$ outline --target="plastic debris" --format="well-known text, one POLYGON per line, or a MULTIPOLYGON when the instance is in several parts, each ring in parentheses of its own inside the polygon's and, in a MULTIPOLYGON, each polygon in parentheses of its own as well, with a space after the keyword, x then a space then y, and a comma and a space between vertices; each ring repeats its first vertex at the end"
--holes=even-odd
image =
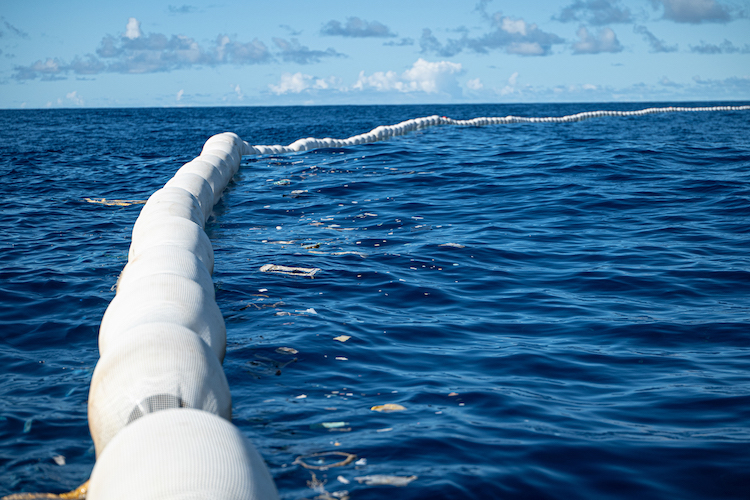
POLYGON ((33 419, 29 419, 25 421, 23 431, 24 433, 28 433, 31 431, 33 419))
POLYGON ((336 360, 345 361, 349 359, 346 357, 340 356, 335 357, 336 360))
POLYGON ((392 404, 388 403, 390 404, 378 405, 371 407, 372 412, 373 411, 383 412, 387 412, 402 411, 407 409, 399 404, 392 404))
POLYGON ((307 398, 307 395, 303 394, 300 395, 295 397, 295 399, 303 399, 307 398))
POLYGON ((327 470, 330 468, 345 466, 356 460, 357 456, 355 454, 339 451, 333 451, 329 452, 321 452, 297 457, 293 463, 301 466, 307 469, 318 470, 327 470), (326 463, 326 459, 322 457, 327 457, 330 456, 341 456, 346 457, 342 460, 334 463, 326 463), (317 458, 318 464, 312 464, 305 461, 305 460, 317 458))
POLYGON ((408 476, 375 475, 367 475, 369 476, 354 477, 360 484, 364 482, 367 485, 382 485, 401 486, 405 486, 418 478, 416 475, 408 476))
POLYGON ((99 204, 107 206, 129 206, 139 204, 145 204, 147 200, 108 200, 104 198, 99 199, 93 198, 82 198, 86 201, 90 203, 99 204))
POLYGON ((352 337, 345 335, 341 335, 339 336, 335 337, 332 339, 343 343, 350 339, 352 337))
POLYGON ((324 422, 316 424, 311 424, 309 428, 318 428, 335 429, 342 428, 350 424, 347 422, 340 421, 338 422, 324 422))
POLYGON ((293 355, 298 353, 298 350, 288 347, 280 347, 276 349, 276 352, 280 354, 284 354, 293 355))
POLYGON ((292 267, 270 264, 265 264, 260 269, 261 272, 267 272, 283 274, 294 276, 312 277, 318 272, 322 270, 318 268, 312 268, 292 267))
POLYGON ((391 428, 386 428, 378 429, 375 431, 379 433, 382 432, 389 432, 393 430, 392 426, 391 428))
POLYGON ((62 466, 66 465, 66 461, 64 456, 62 455, 57 455, 52 458, 57 465, 62 466))
POLYGON ((456 243, 446 243, 438 245, 441 247, 448 247, 461 248, 465 248, 465 245, 463 245, 456 243))
POLYGON ((288 179, 281 179, 281 180, 273 182, 274 185, 287 185, 291 184, 291 181, 288 179))

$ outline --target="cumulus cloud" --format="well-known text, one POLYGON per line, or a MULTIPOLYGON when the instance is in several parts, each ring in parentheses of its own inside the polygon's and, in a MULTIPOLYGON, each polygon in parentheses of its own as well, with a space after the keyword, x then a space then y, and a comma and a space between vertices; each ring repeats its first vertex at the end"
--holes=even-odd
POLYGON ((15 66, 13 77, 18 80, 41 79, 45 80, 64 79, 68 74, 83 75, 92 75, 104 73, 123 73, 132 74, 164 72, 196 66, 245 65, 269 63, 279 58, 284 61, 305 64, 318 62, 327 57, 347 57, 331 48, 324 50, 314 50, 302 45, 294 37, 290 40, 279 38, 272 39, 278 51, 274 53, 258 38, 245 42, 228 35, 218 35, 210 44, 202 45, 192 38, 182 35, 167 35, 159 33, 143 33, 140 22, 135 18, 129 18, 124 33, 116 36, 106 34, 93 54, 75 57, 70 63, 54 57, 40 60, 26 66, 15 66))
POLYGON ((297 94, 311 90, 323 90, 328 89, 334 86, 336 82, 335 78, 323 79, 298 72, 293 74, 289 73, 282 74, 280 81, 277 85, 268 85, 271 92, 277 95, 292 93, 297 94))
POLYGON ((140 28, 140 22, 135 18, 130 17, 126 27, 126 31, 123 37, 133 40, 141 37, 142 35, 140 28))
POLYGON ((573 44, 573 54, 597 54, 605 52, 614 53, 621 52, 623 48, 612 29, 608 28, 603 28, 598 31, 596 35, 590 33, 586 27, 582 26, 578 29, 577 34, 579 41, 573 44))
POLYGON ((483 90, 484 86, 479 78, 475 78, 477 79, 473 79, 469 80, 466 84, 466 87, 471 90, 476 91, 483 90))
POLYGON ((576 0, 571 4, 563 8, 560 13, 555 19, 562 22, 586 22, 593 25, 601 25, 617 23, 629 23, 633 20, 632 15, 629 9, 621 4, 620 0, 576 0))
POLYGON ((564 43, 564 40, 555 34, 544 32, 534 23, 528 23, 524 19, 505 16, 499 11, 489 16, 482 8, 483 17, 490 23, 491 28, 489 32, 481 36, 471 37, 465 31, 461 39, 449 39, 443 44, 433 35, 431 30, 424 29, 420 41, 421 53, 434 53, 443 57, 451 57, 465 50, 469 50, 485 54, 492 50, 503 50, 507 53, 526 56, 543 56, 551 54, 552 45, 564 43))
POLYGON ((732 18, 732 13, 730 8, 717 2, 716 0, 651 0, 652 5, 656 9, 663 6, 663 18, 669 20, 681 23, 689 23, 696 24, 706 22, 713 22, 724 23, 729 22, 732 18))
POLYGON ((397 35, 391 32, 390 28, 377 21, 366 21, 356 17, 349 17, 344 25, 336 20, 332 20, 325 24, 321 30, 321 34, 326 35, 361 38, 366 37, 396 37, 397 35))
POLYGON ((700 45, 696 46, 691 45, 690 48, 691 52, 702 54, 720 54, 741 53, 745 54, 750 53, 750 45, 746 43, 744 47, 738 47, 728 40, 725 39, 721 44, 709 44, 703 41, 702 40, 700 45))
POLYGON ((184 94, 184 90, 182 89, 178 91, 176 95, 176 101, 180 102, 184 94))
POLYGON ((293 37, 290 41, 280 38, 273 38, 273 41, 280 50, 281 59, 287 62, 294 62, 300 64, 307 64, 320 62, 321 58, 328 57, 347 57, 343 54, 339 53, 331 47, 324 51, 316 50, 312 50, 305 46, 301 45, 297 39, 293 37))
POLYGON ((456 79, 457 75, 463 72, 461 64, 446 61, 430 62, 420 58, 407 70, 400 75, 393 71, 383 72, 376 72, 368 76, 362 70, 353 89, 362 91, 367 90, 373 90, 379 92, 389 92, 412 93, 420 92, 430 94, 447 94, 457 97, 461 95, 461 90, 456 79))
POLYGON ((84 101, 77 93, 77 91, 73 91, 66 94, 66 99, 70 101, 74 104, 78 106, 82 106, 84 105, 84 101))
POLYGON ((677 50, 677 45, 667 45, 664 40, 659 39, 644 26, 642 25, 636 25, 634 28, 634 32, 641 35, 646 42, 650 45, 650 52, 655 53, 660 53, 673 52, 677 50))

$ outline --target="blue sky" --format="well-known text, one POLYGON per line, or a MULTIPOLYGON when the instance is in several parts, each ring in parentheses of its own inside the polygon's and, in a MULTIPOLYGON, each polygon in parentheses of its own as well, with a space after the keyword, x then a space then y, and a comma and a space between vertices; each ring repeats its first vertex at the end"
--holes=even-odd
POLYGON ((4 0, 0 15, 0 108, 364 104, 731 100, 750 100, 750 2, 727 0, 570 0, 566 1, 436 0, 325 0, 221 1, 208 3, 152 0, 123 2, 4 0))

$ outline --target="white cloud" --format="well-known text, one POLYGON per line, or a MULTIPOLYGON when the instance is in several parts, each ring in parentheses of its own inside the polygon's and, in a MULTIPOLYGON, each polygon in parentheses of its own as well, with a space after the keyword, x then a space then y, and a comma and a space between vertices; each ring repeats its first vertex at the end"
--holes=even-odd
POLYGON ((136 18, 131 17, 128 20, 124 37, 133 40, 141 37, 142 33, 140 29, 140 22, 136 18))
POLYGON ((609 28, 601 28, 596 35, 590 34, 586 27, 581 26, 577 33, 579 41, 573 44, 573 54, 596 54, 605 52, 616 53, 622 51, 623 49, 613 30, 609 28))
POLYGON ((460 96, 461 91, 456 80, 456 75, 463 72, 461 64, 447 61, 430 62, 420 58, 407 70, 400 75, 393 71, 383 72, 376 72, 369 76, 365 75, 364 71, 360 72, 359 77, 353 88, 361 91, 370 89, 380 92, 393 91, 403 93, 423 92, 430 94, 445 93, 455 96, 460 96))
POLYGON ((84 105, 84 101, 77 93, 77 91, 73 91, 66 94, 66 98, 74 104, 78 106, 82 106, 84 105))
POLYGON ((377 21, 368 22, 357 17, 349 17, 345 25, 342 25, 339 21, 333 20, 329 21, 321 30, 321 34, 325 35, 349 37, 395 37, 396 35, 389 30, 391 29, 377 21))
POLYGON ((233 90, 237 96, 238 101, 239 100, 243 100, 244 99, 244 95, 239 84, 235 85, 233 90))
POLYGON ((420 41, 421 53, 431 52, 443 57, 451 57, 461 52, 465 49, 484 54, 496 49, 504 49, 507 53, 526 56, 542 56, 552 54, 551 49, 554 44, 560 44, 565 41, 555 34, 544 32, 534 23, 528 23, 524 19, 505 16, 499 11, 490 16, 485 11, 482 3, 479 9, 485 19, 491 23, 490 31, 478 37, 471 37, 466 33, 459 39, 449 39, 444 43, 440 42, 432 33, 431 29, 424 29, 420 41))
POLYGON ((704 22, 713 22, 726 23, 732 19, 732 14, 730 8, 721 4, 714 0, 652 0, 652 5, 656 8, 660 5, 664 7, 663 18, 681 23, 689 23, 696 24, 704 22))
POLYGON ((477 91, 483 89, 484 86, 479 78, 469 80, 466 85, 467 88, 471 90, 477 91))
POLYGON ((620 0, 576 0, 571 4, 563 8, 560 14, 556 19, 562 22, 580 21, 584 21, 594 25, 602 25, 616 23, 628 23, 632 21, 632 17, 629 9, 621 4, 620 0))
POLYGON ((184 94, 184 90, 182 89, 178 91, 176 95, 176 101, 180 101, 182 98, 184 94))
POLYGON ((272 93, 279 95, 291 93, 299 94, 306 91, 315 90, 323 90, 335 88, 337 82, 337 78, 331 77, 326 80, 298 72, 294 74, 288 73, 283 73, 278 85, 272 84, 268 86, 272 93))

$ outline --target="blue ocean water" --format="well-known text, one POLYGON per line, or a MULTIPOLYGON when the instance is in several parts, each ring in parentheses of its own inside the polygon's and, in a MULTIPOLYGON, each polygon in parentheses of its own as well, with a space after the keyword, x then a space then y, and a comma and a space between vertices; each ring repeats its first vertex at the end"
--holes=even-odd
MULTIPOLYGON (((750 498, 750 139, 750 111, 608 117, 567 124, 537 123, 468 128, 436 127, 370 145, 247 158, 205 227, 214 247, 216 297, 227 323, 228 347, 224 365, 233 396, 233 421, 262 451, 283 499, 348 496, 352 499, 529 498, 727 498, 750 498), (326 451, 357 454, 357 462, 323 471, 306 469, 294 460, 326 451), (259 272, 268 263, 321 269, 313 279, 259 272), (354 478, 382 474, 416 478, 404 487, 368 485, 354 478), (406 410, 387 413, 370 410, 384 404, 401 404, 406 410)), ((230 130, 252 144, 288 144, 301 137, 347 137, 410 118, 437 114, 462 119, 484 116, 558 116, 598 109, 631 110, 667 104, 579 104, 0 111, 0 228, 0 495, 23 491, 67 491, 86 481, 95 461, 86 416, 87 389, 98 357, 97 330, 127 256, 130 232, 141 207, 92 205, 83 198, 144 200, 199 152, 208 136, 230 130)))

